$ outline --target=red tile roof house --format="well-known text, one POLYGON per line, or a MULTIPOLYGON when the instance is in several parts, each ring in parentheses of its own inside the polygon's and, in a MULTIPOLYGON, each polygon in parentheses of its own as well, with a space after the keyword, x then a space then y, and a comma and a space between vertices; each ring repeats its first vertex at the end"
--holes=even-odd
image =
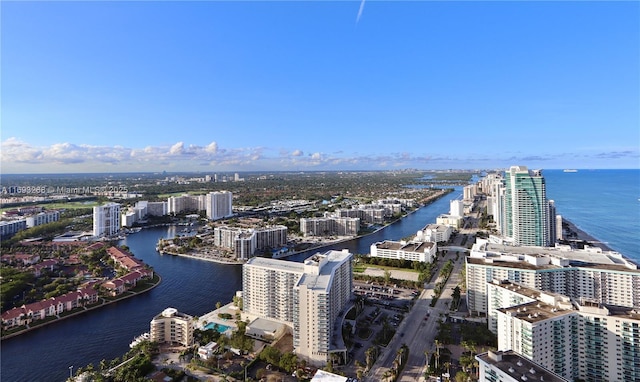
POLYGON ((119 248, 115 247, 111 247, 106 250, 115 263, 122 267, 131 271, 139 269, 144 267, 144 263, 136 258, 130 253, 119 248))
POLYGON ((14 308, 3 313, 2 314, 2 324, 3 328, 8 329, 18 326, 25 325, 27 322, 27 311, 23 305, 22 307, 14 308))
POLYGON ((54 303, 56 307, 56 314, 60 314, 65 311, 69 311, 81 306, 82 306, 82 295, 78 292, 72 292, 59 296, 51 298, 54 303))
POLYGON ((103 248, 106 244, 105 244, 101 242, 98 242, 94 243, 85 248, 85 252, 90 252, 98 250, 103 248))
POLYGON ((21 262, 23 266, 28 266, 36 263, 40 260, 40 256, 36 254, 17 253, 15 254, 10 254, 2 255, 1 261, 7 263, 17 263, 21 262))
POLYGON ((49 269, 47 270, 53 271, 56 266, 58 265, 58 261, 54 259, 48 259, 36 264, 31 267, 33 270, 36 277, 40 276, 42 272, 42 270, 49 269))
POLYGON ((88 286, 78 289, 78 293, 80 293, 84 302, 84 305, 91 304, 98 302, 99 296, 97 291, 93 288, 89 286, 88 286))
POLYGON ((42 301, 26 305, 27 315, 31 317, 29 322, 42 319, 49 316, 54 316, 56 313, 56 307, 52 300, 44 300, 42 301))
POLYGON ((122 279, 118 278, 106 282, 101 285, 107 290, 108 294, 112 296, 116 296, 124 292, 125 290, 125 283, 122 279))

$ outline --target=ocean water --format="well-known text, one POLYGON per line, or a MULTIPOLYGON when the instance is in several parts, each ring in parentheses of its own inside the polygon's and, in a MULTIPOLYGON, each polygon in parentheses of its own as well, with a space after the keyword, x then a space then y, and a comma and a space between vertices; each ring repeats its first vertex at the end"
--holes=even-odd
POLYGON ((576 172, 563 172, 563 170, 543 170, 547 191, 547 198, 555 201, 557 213, 573 223, 579 228, 626 257, 640 264, 640 196, 640 169, 626 170, 586 170, 580 169, 576 172))

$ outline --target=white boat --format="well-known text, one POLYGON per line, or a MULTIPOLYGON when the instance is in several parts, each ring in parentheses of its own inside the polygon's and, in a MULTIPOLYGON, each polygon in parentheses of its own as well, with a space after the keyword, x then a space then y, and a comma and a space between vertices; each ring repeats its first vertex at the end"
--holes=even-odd
POLYGON ((564 169, 563 172, 567 173, 571 173, 578 172, 578 170, 576 169, 564 169))
POLYGON ((129 347, 132 348, 144 341, 149 341, 150 339, 150 335, 148 332, 144 332, 146 333, 143 333, 139 336, 135 337, 133 341, 130 343, 129 347))

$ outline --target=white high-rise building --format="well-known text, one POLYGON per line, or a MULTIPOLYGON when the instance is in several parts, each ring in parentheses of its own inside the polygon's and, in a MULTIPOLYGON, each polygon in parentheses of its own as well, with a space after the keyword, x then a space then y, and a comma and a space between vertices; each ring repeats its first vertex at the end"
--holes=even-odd
POLYGON ((105 235, 106 236, 116 235, 120 229, 120 204, 111 202, 100 206, 93 206, 93 235, 97 237, 105 235))
POLYGON ((246 314, 284 323, 293 328, 294 350, 298 357, 314 365, 325 365, 331 353, 346 354, 344 344, 333 342, 333 335, 341 330, 340 326, 336 326, 337 318, 352 297, 352 255, 346 250, 314 254, 302 263, 256 257, 250 259, 243 267, 243 309, 246 314))
POLYGON ((576 301, 572 303, 564 296, 543 293, 534 301, 506 308, 497 309, 498 323, 498 350, 513 350, 521 355, 570 380, 580 379, 586 381, 640 381, 640 314, 636 309, 576 301))
POLYGON ((457 217, 464 217, 464 202, 461 200, 451 200, 450 203, 450 211, 449 215, 457 217))
POLYGON ((494 244, 478 238, 466 260, 467 302, 470 313, 483 315, 488 313, 487 290, 489 282, 507 280, 532 289, 562 294, 576 300, 587 300, 607 304, 630 307, 640 307, 640 271, 637 265, 626 259, 616 252, 603 252, 600 248, 572 249, 567 246, 549 247, 531 247, 494 244))
POLYGON ((215 191, 217 192, 212 192, 206 195, 206 211, 208 219, 215 220, 224 218, 229 217, 233 215, 232 204, 232 193, 228 191, 215 191))

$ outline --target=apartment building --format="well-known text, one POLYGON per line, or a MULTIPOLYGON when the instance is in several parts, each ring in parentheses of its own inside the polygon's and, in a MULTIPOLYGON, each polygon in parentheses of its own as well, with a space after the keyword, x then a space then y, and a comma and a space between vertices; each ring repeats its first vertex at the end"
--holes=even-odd
POLYGON ((8 238, 14 235, 18 232, 27 228, 27 224, 26 219, 18 219, 20 220, 0 221, 0 237, 4 239, 4 238, 8 238))
POLYGON ((488 282, 507 280, 532 289, 562 294, 577 300, 585 300, 612 305, 632 307, 640 307, 640 271, 635 264, 613 251, 603 251, 599 248, 573 249, 567 246, 543 247, 512 246, 490 243, 484 239, 478 239, 472 248, 470 255, 466 260, 467 303, 470 311, 474 314, 484 315, 488 313, 488 282))
POLYGON ((179 214, 185 212, 201 211, 205 209, 206 195, 192 195, 184 194, 180 196, 172 196, 168 198, 167 203, 167 214, 179 214))
POLYGON ((233 215, 232 202, 233 197, 231 192, 227 191, 217 191, 215 192, 211 192, 206 195, 206 199, 205 203, 206 209, 207 218, 211 220, 216 220, 232 216, 233 215))
POLYGON ((120 229, 121 216, 120 215, 120 204, 111 202, 100 206, 93 206, 93 236, 97 237, 102 236, 109 236, 117 234, 120 229))
POLYGON ((484 382, 518 382, 535 381, 558 382, 569 382, 570 380, 562 377, 525 358, 513 351, 490 351, 485 353, 479 354, 475 357, 479 364, 479 381, 484 382))
POLYGON ((567 297, 546 295, 542 293, 535 301, 497 310, 498 322, 498 350, 512 350, 554 372, 570 380, 579 379, 589 381, 640 381, 640 365, 637 361, 640 357, 640 311, 630 308, 600 304, 587 301, 575 301, 571 303, 567 297))
POLYGON ((358 208, 350 209, 337 209, 334 213, 335 216, 340 217, 344 217, 359 218, 361 222, 364 222, 368 224, 383 224, 385 216, 385 208, 378 206, 358 206, 358 208))
POLYGON ((429 224, 420 231, 418 231, 416 238, 418 240, 433 242, 447 242, 450 238, 453 231, 452 227, 448 225, 436 224, 429 224))
POLYGON ((333 338, 333 333, 337 333, 342 329, 336 323, 350 299, 352 292, 352 255, 346 250, 314 254, 302 263, 254 257, 243 266, 243 311, 251 316, 274 320, 286 324, 292 328, 294 340, 294 351, 299 357, 314 365, 325 365, 331 353, 346 354, 346 347, 341 343, 336 343, 333 338))
POLYGON ((235 227, 222 226, 214 228, 213 236, 214 236, 214 245, 225 248, 232 248, 235 254, 238 259, 245 260, 255 255, 257 251, 268 248, 275 249, 286 245, 287 241, 287 227, 282 225, 246 229, 235 227))
POLYGON ((28 228, 37 226, 57 221, 60 219, 60 212, 56 210, 46 210, 48 211, 43 211, 33 215, 26 217, 26 224, 28 228))
POLYGON ((398 241, 384 241, 382 242, 375 243, 370 246, 370 256, 375 257, 391 259, 405 260, 423 262, 432 262, 437 254, 437 244, 434 242, 410 241, 412 242, 398 241))
POLYGON ((147 209, 147 214, 151 216, 163 216, 168 214, 168 203, 167 201, 164 201, 160 202, 148 202, 146 203, 147 209))
POLYGON ((174 308, 168 308, 153 318, 150 324, 150 340, 153 342, 162 343, 179 344, 183 346, 193 346, 193 335, 194 329, 192 316, 179 312, 174 308))
POLYGON ((498 336, 498 309, 510 307, 535 301, 539 297, 541 292, 535 289, 528 288, 518 284, 513 283, 507 280, 500 281, 495 279, 487 284, 487 304, 488 302, 487 317, 488 329, 498 336))
POLYGON ((316 218, 300 218, 300 231, 305 236, 356 236, 360 228, 360 218, 348 217, 320 217, 316 218))

